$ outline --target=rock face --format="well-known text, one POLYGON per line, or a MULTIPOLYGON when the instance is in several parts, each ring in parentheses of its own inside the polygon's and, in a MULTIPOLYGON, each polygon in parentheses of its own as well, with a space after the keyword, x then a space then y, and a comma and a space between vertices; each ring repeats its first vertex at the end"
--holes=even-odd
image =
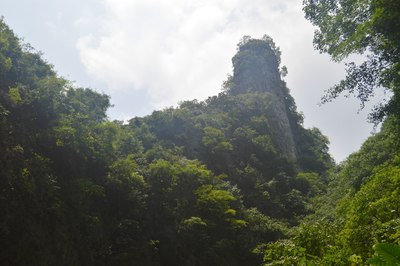
POLYGON ((275 46, 271 39, 248 39, 239 44, 237 54, 232 58, 233 68, 233 75, 231 80, 229 94, 236 95, 250 93, 270 93, 274 103, 271 114, 267 114, 275 121, 276 130, 273 136, 275 144, 282 154, 292 161, 296 161, 296 147, 290 122, 288 111, 290 107, 286 103, 285 98, 289 96, 285 83, 281 79, 281 75, 279 71, 280 59, 280 52, 275 46))

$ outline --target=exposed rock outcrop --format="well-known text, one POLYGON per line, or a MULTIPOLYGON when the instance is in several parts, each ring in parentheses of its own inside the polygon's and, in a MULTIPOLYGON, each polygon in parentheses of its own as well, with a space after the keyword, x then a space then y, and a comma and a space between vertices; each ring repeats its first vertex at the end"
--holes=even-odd
POLYGON ((296 161, 296 147, 290 122, 288 113, 289 107, 284 98, 288 96, 288 91, 284 82, 282 81, 279 69, 280 61, 280 51, 269 37, 265 37, 262 39, 256 39, 246 38, 239 44, 237 54, 232 58, 233 68, 233 75, 229 83, 229 94, 236 95, 247 93, 263 92, 271 94, 274 102, 271 114, 267 114, 271 117, 271 120, 275 121, 274 125, 276 129, 273 134, 274 142, 279 151, 292 161, 296 161))

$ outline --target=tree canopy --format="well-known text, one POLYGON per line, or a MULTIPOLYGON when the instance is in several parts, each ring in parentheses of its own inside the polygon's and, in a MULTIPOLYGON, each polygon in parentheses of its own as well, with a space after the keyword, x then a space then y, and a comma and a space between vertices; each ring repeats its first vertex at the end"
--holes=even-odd
POLYGON ((258 245, 277 240, 288 235, 288 227, 298 224, 300 219, 311 211, 309 205, 311 194, 333 163, 326 148, 328 141, 317 129, 305 129, 288 90, 279 75, 279 50, 268 37, 260 40, 250 38, 241 44, 234 61, 235 72, 230 83, 223 92, 202 102, 194 100, 181 103, 179 107, 155 111, 149 116, 132 118, 127 125, 120 121, 110 121, 105 114, 111 103, 109 97, 88 88, 75 87, 68 81, 57 75, 52 66, 42 59, 41 54, 22 42, 4 22, 0 20, 0 205, 2 212, 0 219, 0 264, 7 265, 163 265, 261 265, 262 255, 253 251, 258 245), (275 75, 247 71, 256 65, 275 75), (251 89, 251 79, 262 81, 256 90, 251 89))
POLYGON ((363 0, 359 1, 351 0, 304 0, 304 7, 305 16, 317 28, 314 37, 314 47, 321 52, 327 53, 336 61, 340 61, 353 53, 366 54, 366 59, 362 64, 348 63, 347 68, 347 77, 338 84, 329 89, 323 98, 323 102, 329 102, 345 91, 356 96, 361 102, 361 106, 373 96, 377 89, 385 89, 389 91, 390 99, 376 106, 370 115, 370 119, 376 123, 380 122, 388 115, 392 114, 399 115, 400 105, 399 95, 400 79, 400 2, 395 0, 363 0))

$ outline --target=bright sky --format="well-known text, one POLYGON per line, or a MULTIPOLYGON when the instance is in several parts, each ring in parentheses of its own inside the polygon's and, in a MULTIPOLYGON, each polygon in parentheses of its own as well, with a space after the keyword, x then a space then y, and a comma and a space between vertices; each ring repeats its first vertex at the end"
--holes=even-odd
POLYGON ((336 161, 340 162, 352 152, 357 150, 362 142, 370 135, 373 125, 366 123, 367 111, 359 113, 359 103, 353 98, 343 98, 326 105, 317 106, 324 91, 344 77, 344 65, 331 62, 328 56, 319 54, 312 47, 313 28, 302 13, 302 0, 100 0, 0 0, 0 14, 15 33, 43 53, 45 58, 54 65, 59 74, 75 82, 76 86, 89 87, 110 95, 115 106, 109 112, 110 118, 122 120, 137 116, 149 115, 153 110, 176 105, 179 101, 195 99, 202 100, 220 92, 221 84, 232 71, 231 59, 236 52, 236 45, 244 34, 259 38, 266 34, 270 35, 282 50, 282 64, 287 66, 289 74, 285 79, 298 106, 298 110, 305 114, 305 127, 317 127, 331 140, 330 150, 336 161))

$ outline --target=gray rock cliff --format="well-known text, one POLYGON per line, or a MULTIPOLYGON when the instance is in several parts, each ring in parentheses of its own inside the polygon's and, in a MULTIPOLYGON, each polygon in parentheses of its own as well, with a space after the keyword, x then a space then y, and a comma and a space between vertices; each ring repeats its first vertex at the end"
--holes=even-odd
POLYGON ((290 122, 288 112, 288 107, 285 100, 288 93, 285 83, 282 81, 279 69, 280 61, 280 53, 278 49, 270 38, 262 39, 246 39, 239 44, 237 54, 232 58, 233 68, 233 76, 231 76, 229 94, 236 95, 247 93, 269 93, 273 99, 273 104, 269 116, 274 122, 275 130, 273 134, 274 142, 279 151, 291 161, 296 161, 296 147, 290 122))

